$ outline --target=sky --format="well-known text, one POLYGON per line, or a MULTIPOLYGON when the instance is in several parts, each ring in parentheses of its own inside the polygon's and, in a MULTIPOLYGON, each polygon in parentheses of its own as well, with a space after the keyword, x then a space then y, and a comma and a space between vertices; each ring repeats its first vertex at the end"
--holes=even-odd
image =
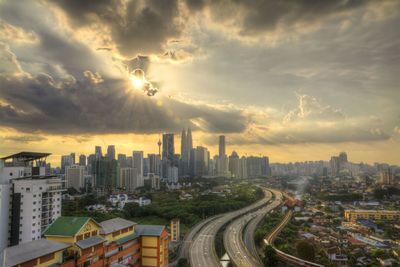
POLYGON ((226 135, 228 153, 235 150, 241 155, 268 155, 271 162, 290 162, 310 160, 326 160, 344 150, 353 162, 385 162, 400 165, 400 1, 336 0, 325 1, 313 0, 180 0, 176 1, 134 0, 38 0, 0 0, 0 157, 21 151, 36 151, 53 153, 49 160, 58 166, 62 154, 94 154, 94 146, 116 145, 117 153, 130 154, 134 149, 156 154, 158 137, 165 132, 176 132, 175 149, 179 152, 180 132, 189 126, 193 130, 194 144, 208 147, 212 154, 217 153, 218 135, 226 135), (146 81, 159 91, 155 96, 148 96, 132 84, 132 71, 139 68, 144 71, 146 81))

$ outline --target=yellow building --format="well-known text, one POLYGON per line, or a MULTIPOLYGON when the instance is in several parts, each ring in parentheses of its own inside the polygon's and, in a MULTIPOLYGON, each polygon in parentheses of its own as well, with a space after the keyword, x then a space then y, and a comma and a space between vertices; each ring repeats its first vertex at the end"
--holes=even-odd
POLYGON ((165 226, 149 225, 138 225, 131 221, 120 218, 115 218, 98 223, 89 217, 69 217, 61 216, 50 225, 43 234, 46 239, 29 242, 5 249, 3 256, 6 263, 5 267, 28 267, 39 266, 82 267, 102 267, 120 264, 127 266, 140 267, 161 267, 168 266, 169 240, 169 236, 165 226))
POLYGON ((171 241, 176 242, 178 242, 180 237, 180 220, 179 218, 175 218, 171 220, 170 231, 171 237, 171 241))
POLYGON ((400 220, 400 211, 384 210, 345 210, 345 219, 348 221, 356 221, 362 219, 380 220, 387 221, 396 221, 400 220))
POLYGON ((63 251, 71 246, 63 243, 59 243, 49 240, 44 239, 40 239, 29 242, 6 248, 2 253, 2 261, 4 259, 4 267, 20 267, 37 266, 41 267, 50 266, 57 266, 63 262, 63 251))

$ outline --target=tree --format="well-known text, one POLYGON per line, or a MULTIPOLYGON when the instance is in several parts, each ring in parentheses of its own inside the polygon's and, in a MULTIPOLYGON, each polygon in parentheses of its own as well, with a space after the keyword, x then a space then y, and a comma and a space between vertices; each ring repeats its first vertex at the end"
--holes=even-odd
POLYGON ((188 263, 187 259, 182 258, 180 259, 179 260, 177 264, 178 267, 189 267, 189 263, 188 263))
POLYGON ((314 246, 308 242, 304 240, 302 240, 298 242, 296 247, 297 253, 298 256, 304 260, 313 261, 315 257, 315 253, 314 246))
POLYGON ((278 259, 276 251, 272 246, 268 245, 267 245, 264 250, 264 254, 263 263, 265 267, 268 267, 277 266, 278 262, 278 259))

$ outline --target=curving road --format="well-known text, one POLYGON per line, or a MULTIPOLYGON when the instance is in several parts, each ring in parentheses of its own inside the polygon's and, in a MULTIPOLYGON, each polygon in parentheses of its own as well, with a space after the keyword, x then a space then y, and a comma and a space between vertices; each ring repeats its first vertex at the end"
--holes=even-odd
POLYGON ((237 211, 230 212, 225 214, 221 217, 213 220, 204 226, 199 232, 196 236, 192 243, 190 247, 189 255, 190 265, 193 267, 214 267, 221 266, 219 262, 219 258, 216 254, 215 247, 215 237, 219 230, 226 224, 238 217, 249 212, 259 208, 267 203, 271 199, 271 195, 268 190, 264 190, 265 196, 264 198, 251 205, 241 209, 237 211))
POLYGON ((200 222, 190 229, 190 230, 185 236, 179 251, 179 255, 174 261, 169 263, 169 266, 176 266, 181 258, 185 258, 188 259, 189 257, 189 250, 194 238, 196 235, 200 230, 202 228, 207 224, 213 220, 217 219, 223 215, 216 215, 211 217, 200 222))
MULTIPOLYGON (((265 212, 260 212, 255 218, 248 223, 244 231, 243 238, 244 243, 248 250, 253 256, 253 257, 257 258, 259 262, 261 262, 261 258, 260 260, 259 256, 255 242, 254 234, 257 227, 261 221, 269 211, 267 207, 266 207, 264 211, 265 212)), ((283 196, 281 191, 280 191, 272 189, 271 190, 274 195, 275 199, 274 198, 275 203, 271 203, 271 205, 273 205, 272 209, 274 209, 282 203, 283 196)))
MULTIPOLYGON (((282 195, 279 191, 273 190, 274 195, 278 197, 266 206, 238 218, 231 223, 224 232, 224 246, 234 266, 242 267, 253 266, 262 266, 262 263, 255 248, 254 239, 254 232, 257 225, 266 214, 281 204, 281 199, 282 195), (242 239, 247 239, 247 242, 251 244, 250 251, 242 239), (247 231, 244 231, 245 227, 247 231)), ((269 191, 269 198, 271 198, 271 194, 269 191)))

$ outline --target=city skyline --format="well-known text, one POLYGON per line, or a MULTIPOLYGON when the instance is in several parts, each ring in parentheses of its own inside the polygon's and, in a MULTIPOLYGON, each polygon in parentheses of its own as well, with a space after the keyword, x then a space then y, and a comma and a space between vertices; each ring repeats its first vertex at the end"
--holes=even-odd
MULTIPOLYGON (((400 108, 397 102, 400 98, 398 70, 400 66, 399 45, 400 3, 396 1, 329 1, 325 3, 265 1, 254 2, 240 1, 114 1, 108 4, 100 2, 87 5, 79 1, 1 1, 0 10, 0 152, 2 156, 21 151, 51 151, 50 163, 58 162, 60 157, 71 152, 88 155, 95 145, 115 145, 118 153, 128 154, 135 149, 157 154, 159 135, 165 132, 181 133, 182 128, 192 127, 194 144, 207 147, 212 155, 218 153, 218 135, 226 135, 230 150, 242 155, 268 155, 272 162, 288 162, 327 159, 341 151, 347 151, 353 162, 400 164, 400 108), (135 80, 132 73, 139 74, 141 81, 135 80), (238 14, 233 21, 229 14, 238 14), (144 83, 147 90, 138 90, 144 83)), ((177 141, 175 151, 181 151, 177 141)))

